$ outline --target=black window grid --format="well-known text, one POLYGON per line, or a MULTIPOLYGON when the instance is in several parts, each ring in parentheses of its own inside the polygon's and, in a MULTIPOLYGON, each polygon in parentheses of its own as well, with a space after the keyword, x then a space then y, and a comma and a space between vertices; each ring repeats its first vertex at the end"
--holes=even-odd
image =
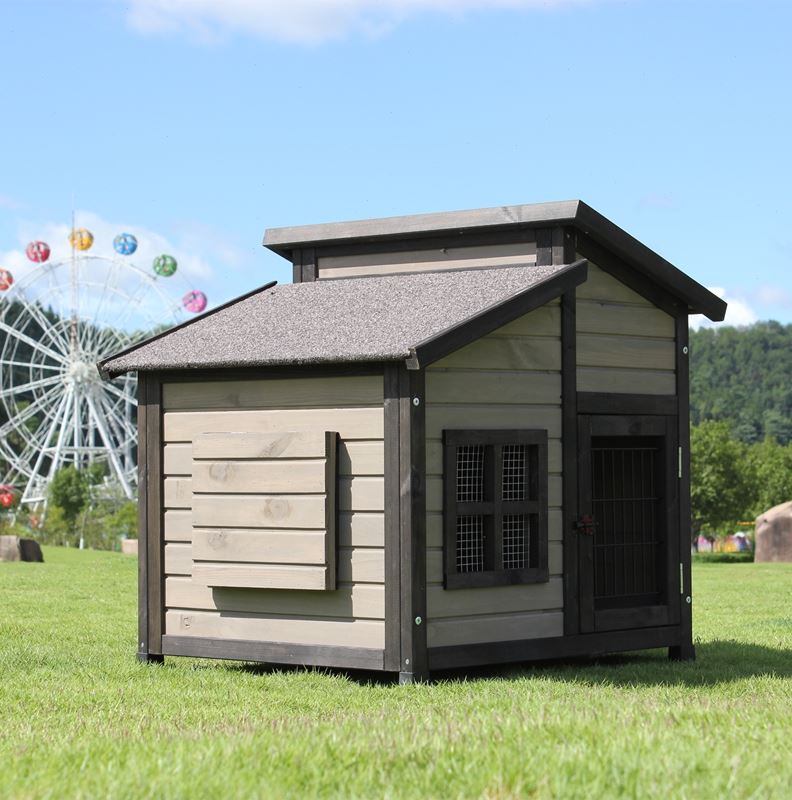
POLYGON ((446 430, 444 434, 444 513, 445 587, 451 589, 548 581, 547 534, 547 432, 543 430, 477 431, 446 430))

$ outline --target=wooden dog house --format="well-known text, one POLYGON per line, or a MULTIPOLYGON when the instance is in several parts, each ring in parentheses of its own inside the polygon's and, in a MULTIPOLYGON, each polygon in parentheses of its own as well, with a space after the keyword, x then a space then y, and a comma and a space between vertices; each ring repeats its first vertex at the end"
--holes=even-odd
POLYGON ((390 671, 407 681, 446 668, 664 647, 676 658, 692 658, 688 463, 688 314, 723 319, 724 302, 582 202, 577 201, 268 230, 264 245, 293 262, 294 284, 264 287, 101 362, 106 378, 135 370, 139 376, 140 546, 140 659, 177 655, 390 671))

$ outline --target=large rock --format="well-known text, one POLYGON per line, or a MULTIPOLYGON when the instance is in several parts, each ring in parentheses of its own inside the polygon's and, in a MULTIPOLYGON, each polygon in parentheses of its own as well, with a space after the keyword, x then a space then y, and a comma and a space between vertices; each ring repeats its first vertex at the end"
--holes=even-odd
POLYGON ((792 500, 771 508, 756 518, 755 539, 755 554, 754 561, 759 562, 792 562, 792 500))
POLYGON ((27 562, 44 562, 43 554, 39 543, 32 539, 19 539, 19 548, 21 560, 27 562))
POLYGON ((0 535, 0 561, 20 561, 19 537, 10 535, 0 535))
POLYGON ((125 539, 121 541, 121 552, 124 554, 138 556, 138 539, 125 539))

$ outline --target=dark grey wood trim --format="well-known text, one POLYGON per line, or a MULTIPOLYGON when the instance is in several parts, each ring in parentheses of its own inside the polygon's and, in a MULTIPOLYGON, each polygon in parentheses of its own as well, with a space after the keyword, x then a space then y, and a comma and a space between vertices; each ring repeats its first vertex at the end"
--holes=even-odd
POLYGON ((577 397, 578 412, 584 414, 621 414, 644 415, 676 415, 678 411, 678 404, 676 396, 584 392, 578 392, 577 397))
POLYGON ((146 662, 149 658, 149 638, 148 569, 148 498, 147 485, 148 479, 147 416, 147 373, 141 373, 138 378, 137 389, 138 463, 138 640, 137 655, 139 660, 146 662))
POLYGON ((401 646, 400 681, 409 682, 426 675, 426 500, 425 493, 426 477, 425 452, 425 373, 421 371, 409 371, 403 366, 399 372, 400 396, 399 448, 400 462, 400 532, 401 536, 400 549, 401 584, 400 598, 401 614, 401 646))
POLYGON ((543 281, 499 304, 469 318, 458 325, 420 343, 413 349, 413 353, 407 364, 410 369, 420 369, 434 362, 527 313, 542 306, 584 282, 587 276, 587 263, 584 259, 578 261, 543 281))
POLYGON ((578 415, 576 383, 577 374, 576 351, 576 292, 573 290, 562 294, 561 303, 562 438, 562 523, 563 527, 562 536, 564 574, 563 578, 564 598, 564 635, 573 635, 580 632, 579 613, 579 589, 578 538, 574 528, 578 513, 578 446, 577 437, 578 415))
POLYGON ((584 234, 577 233, 577 253, 608 273, 670 315, 675 316, 679 313, 682 304, 677 298, 662 288, 653 280, 641 272, 630 266, 608 249, 584 234))
POLYGON ((535 242, 535 230, 530 228, 511 230, 507 232, 485 232, 473 230, 461 230, 439 235, 435 234, 416 238, 396 240, 369 240, 364 242, 318 245, 315 249, 318 258, 352 256, 364 254, 394 253, 416 250, 435 250, 535 242))
POLYGON ((302 282, 302 249, 296 249, 291 252, 291 259, 293 267, 293 283, 298 283, 302 282))
POLYGON ((184 322, 167 329, 136 343, 101 360, 96 364, 102 379, 108 380, 127 371, 123 370, 119 371, 107 368, 107 363, 128 354, 142 347, 217 313, 222 310, 269 289, 276 285, 278 281, 272 281, 231 300, 217 306, 203 313, 192 317, 184 322))
POLYGON ((384 668, 389 671, 399 672, 401 663, 401 602, 400 598, 401 584, 401 479, 400 456, 400 374, 403 368, 397 364, 386 364, 384 370, 384 412, 385 496, 384 513, 385 535, 385 639, 384 668))
POLYGON ((164 630, 164 552, 163 529, 163 449, 161 391, 160 376, 156 373, 147 373, 145 381, 146 404, 145 421, 145 457, 146 531, 146 574, 148 641, 148 654, 161 654, 161 641, 164 630))
POLYGON ((170 370, 161 372, 163 382, 170 383, 216 381, 235 381, 271 379, 351 377, 374 375, 382 375, 385 364, 381 362, 361 362, 345 364, 280 366, 240 368, 207 368, 184 370, 170 370))
POLYGON ((230 660, 238 660, 262 663, 314 666, 371 670, 383 670, 383 651, 374 649, 331 646, 303 645, 283 643, 166 635, 163 639, 163 655, 197 657, 230 660))
POLYGON ((482 665, 557 659, 580 656, 592 657, 613 653, 677 646, 680 641, 680 626, 663 627, 607 632, 538 639, 448 646, 428 649, 428 665, 430 670, 461 668, 482 665))
POLYGON ((585 203, 578 202, 575 224, 579 230, 608 249, 620 259, 629 263, 634 273, 639 272, 657 287, 681 300, 686 312, 706 314, 713 321, 724 320, 726 303, 697 282, 585 203))
POLYGON ((311 248, 302 249, 302 261, 301 278, 302 282, 311 282, 317 280, 318 276, 318 268, 315 248, 311 248))
POLYGON ((553 264, 553 228, 538 228, 535 233, 536 235, 536 262, 537 266, 545 266, 553 264))
POLYGON ((681 477, 678 482, 679 530, 679 555, 682 566, 682 583, 680 597, 680 622, 681 636, 679 645, 669 651, 670 658, 685 660, 696 658, 692 635, 692 586, 690 550, 691 546, 690 449, 689 372, 689 322, 687 314, 683 313, 676 318, 676 346, 678 413, 677 419, 678 433, 678 441, 681 457, 681 477))

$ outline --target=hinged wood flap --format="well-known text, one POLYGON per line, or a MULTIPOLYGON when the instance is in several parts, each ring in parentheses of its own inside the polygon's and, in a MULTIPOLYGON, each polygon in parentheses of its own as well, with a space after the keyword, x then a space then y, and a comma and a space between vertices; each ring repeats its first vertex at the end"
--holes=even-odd
POLYGON ((334 590, 336 583, 336 456, 338 433, 322 431, 283 431, 265 433, 247 432, 203 433, 194 438, 192 453, 192 574, 195 581, 214 587, 274 588, 308 590, 334 590))

